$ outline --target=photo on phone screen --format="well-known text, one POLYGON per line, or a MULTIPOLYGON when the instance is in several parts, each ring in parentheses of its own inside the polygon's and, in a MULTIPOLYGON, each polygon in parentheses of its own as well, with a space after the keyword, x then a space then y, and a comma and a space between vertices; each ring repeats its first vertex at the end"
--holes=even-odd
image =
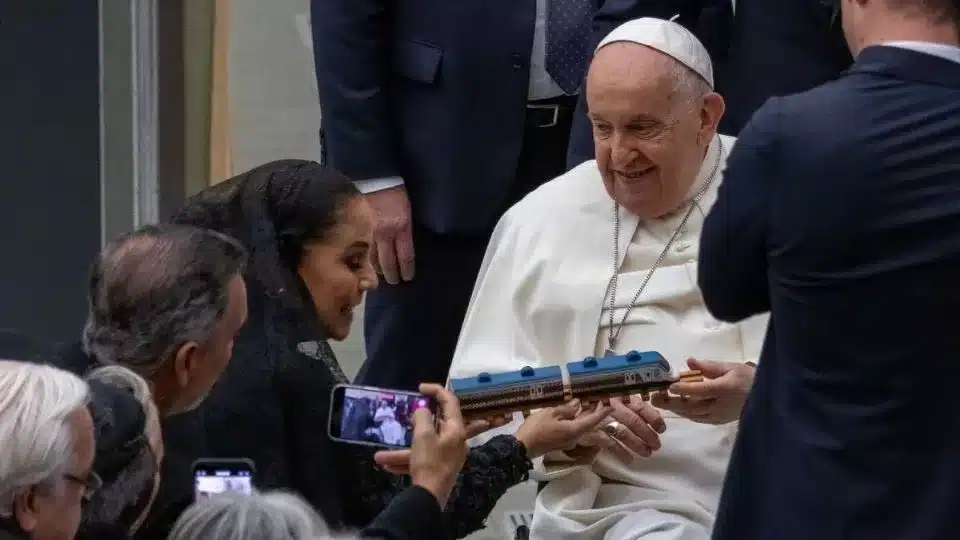
POLYGON ((251 460, 239 458, 240 459, 201 459, 196 461, 193 466, 195 490, 195 500, 201 500, 217 494, 227 492, 235 492, 249 495, 253 493, 254 466, 251 460))
POLYGON ((330 436, 341 441, 375 446, 392 447, 409 447, 412 443, 413 431, 412 418, 414 411, 420 408, 434 409, 431 398, 415 393, 346 385, 341 385, 334 389, 330 423, 330 436))

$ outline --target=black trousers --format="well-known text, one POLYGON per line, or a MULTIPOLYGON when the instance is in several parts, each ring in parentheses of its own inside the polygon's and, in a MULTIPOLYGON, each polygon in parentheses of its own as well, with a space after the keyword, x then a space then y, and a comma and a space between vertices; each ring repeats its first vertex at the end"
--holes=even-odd
MULTIPOLYGON (((415 225, 413 233, 416 262, 415 280, 391 286, 382 280, 378 288, 368 293, 366 298, 364 328, 367 359, 357 377, 357 384, 415 391, 420 382, 445 383, 463 320, 492 229, 473 235, 453 235, 437 234, 415 225)), ((516 180, 503 211, 543 183, 565 172, 565 159, 575 101, 572 97, 540 102, 560 104, 556 125, 540 127, 552 121, 552 110, 539 108, 529 108, 516 180)))

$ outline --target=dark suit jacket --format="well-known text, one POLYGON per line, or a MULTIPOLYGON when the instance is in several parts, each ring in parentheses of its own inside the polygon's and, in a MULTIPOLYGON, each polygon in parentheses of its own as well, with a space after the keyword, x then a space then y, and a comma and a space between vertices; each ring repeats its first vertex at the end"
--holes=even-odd
MULTIPOLYGON (((680 16, 675 21, 692 31, 709 51, 714 64, 715 79, 719 78, 727 58, 733 14, 731 0, 605 0, 595 16, 592 31, 591 53, 603 38, 618 26, 630 20, 643 17, 669 19, 676 15, 680 16)), ((570 169, 595 157, 591 126, 587 118, 586 95, 582 92, 579 99, 567 155, 567 165, 570 169)))
POLYGON ((402 176, 406 183, 416 221, 437 233, 488 231, 503 211, 517 172, 524 129, 529 80, 529 64, 536 14, 535 0, 457 0, 449 3, 430 0, 312 0, 312 20, 316 71, 322 112, 325 162, 355 179, 402 176))
POLYGON ((960 415, 956 414, 956 381, 960 379, 960 318, 960 63, 891 46, 864 49, 853 67, 836 81, 804 93, 768 100, 744 129, 729 160, 716 204, 705 221, 700 247, 699 282, 707 306, 717 318, 732 322, 771 309, 771 321, 752 393, 745 407, 713 537, 718 540, 873 540, 884 539, 943 540, 956 537, 960 522, 960 415))
POLYGON ((750 117, 768 98, 802 92, 834 79, 852 64, 852 59, 843 35, 838 11, 826 5, 823 0, 737 0, 736 12, 729 54, 718 82, 718 89, 726 100, 727 110, 721 125, 721 132, 736 136, 750 117))

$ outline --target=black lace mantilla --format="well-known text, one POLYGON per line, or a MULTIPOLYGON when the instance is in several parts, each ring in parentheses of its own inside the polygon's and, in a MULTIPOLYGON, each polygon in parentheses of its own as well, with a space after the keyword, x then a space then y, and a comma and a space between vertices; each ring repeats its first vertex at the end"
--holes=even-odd
MULTIPOLYGON (((450 538, 461 538, 484 527, 484 523, 498 501, 508 489, 527 480, 532 466, 525 449, 514 436, 500 434, 481 446, 472 448, 452 494, 444 511, 450 538)), ((371 522, 374 516, 384 509, 394 496, 409 485, 409 477, 396 477, 379 468, 373 461, 371 454, 356 456, 357 474, 348 482, 354 489, 352 499, 361 503, 351 508, 365 508, 364 515, 349 515, 347 519, 355 524, 371 522)))

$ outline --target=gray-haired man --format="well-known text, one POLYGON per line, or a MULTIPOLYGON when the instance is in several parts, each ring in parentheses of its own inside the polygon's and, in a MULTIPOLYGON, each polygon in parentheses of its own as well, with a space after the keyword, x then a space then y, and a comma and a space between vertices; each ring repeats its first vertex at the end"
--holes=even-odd
POLYGON ((106 246, 93 264, 89 285, 90 310, 80 344, 65 352, 58 360, 60 366, 76 373, 84 373, 94 365, 113 364, 129 368, 150 381, 161 417, 192 410, 198 406, 230 361, 233 339, 247 318, 246 291, 241 274, 246 258, 245 249, 234 240, 214 231, 179 225, 151 225, 117 238, 106 246))
POLYGON ((59 366, 79 374, 97 365, 120 365, 135 371, 150 382, 159 414, 167 419, 163 422, 164 437, 179 440, 176 449, 168 448, 162 469, 162 481, 149 518, 139 533, 143 538, 153 538, 191 502, 193 489, 189 477, 192 460, 207 454, 204 431, 198 424, 196 415, 175 415, 195 409, 203 400, 230 361, 233 341, 247 317, 246 289, 241 274, 246 262, 246 250, 233 239, 214 231, 182 225, 150 225, 118 238, 104 248, 92 266, 89 291, 90 310, 80 343, 64 351, 56 360, 59 366))
POLYGON ((92 470, 95 450, 93 423, 87 407, 89 392, 87 384, 73 374, 48 366, 15 361, 0 360, 0 483, 0 539, 73 540, 80 522, 82 499, 100 484, 92 470))

